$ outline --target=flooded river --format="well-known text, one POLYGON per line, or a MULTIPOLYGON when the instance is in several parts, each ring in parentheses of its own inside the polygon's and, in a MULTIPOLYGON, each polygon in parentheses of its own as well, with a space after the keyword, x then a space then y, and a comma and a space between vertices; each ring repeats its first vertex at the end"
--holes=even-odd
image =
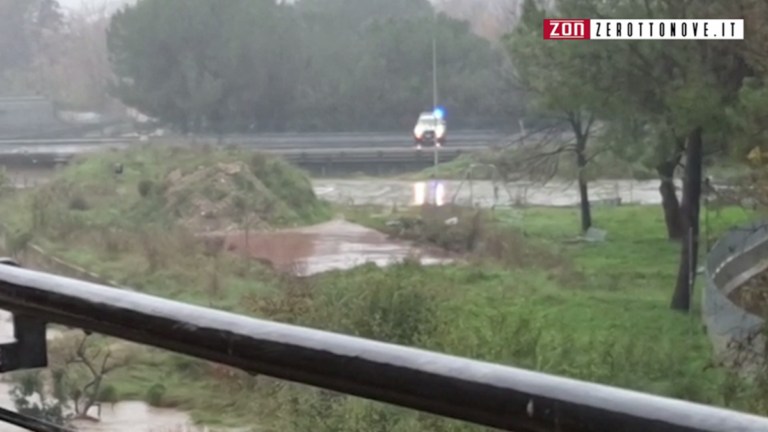
MULTIPOLYGON (((463 205, 473 204, 484 207, 522 205, 555 206, 573 206, 579 203, 579 195, 575 182, 551 182, 544 185, 527 182, 511 182, 505 185, 500 183, 496 185, 489 181, 464 182, 453 180, 436 180, 420 182, 392 180, 325 180, 321 179, 312 181, 316 192, 321 198, 334 202, 362 205, 396 205, 401 206, 420 205, 426 202, 441 204, 453 202, 463 205)), ((589 184, 590 200, 596 201, 620 199, 623 204, 660 204, 659 182, 654 180, 648 181, 618 180, 597 180, 589 184)))
MULTIPOLYGON (((457 180, 419 181, 376 179, 355 180, 341 179, 313 179, 314 188, 318 196, 329 201, 362 205, 370 204, 408 206, 432 202, 443 203, 454 202, 464 205, 471 203, 485 207, 518 205, 567 206, 576 205, 579 201, 578 190, 574 182, 563 182, 553 181, 544 185, 527 182, 511 182, 505 185, 495 185, 489 181, 462 182, 457 180)), ((589 183, 590 199, 595 201, 620 199, 624 204, 660 204, 659 180, 642 181, 628 180, 597 180, 589 183)), ((8 176, 17 187, 30 187, 46 182, 55 171, 43 167, 39 169, 27 168, 25 169, 8 169, 8 176)))
MULTIPOLYGON (((411 244, 392 240, 380 233, 342 220, 335 220, 321 225, 268 233, 251 233, 248 239, 241 233, 224 234, 226 248, 256 258, 270 261, 274 267, 307 275, 338 269, 348 269, 367 262, 373 262, 381 266, 408 256, 417 256, 426 264, 437 264, 450 261, 449 257, 438 251, 417 248, 411 244)), ((573 184, 550 184, 546 186, 517 183, 496 187, 491 182, 475 182, 471 185, 455 181, 416 182, 381 180, 316 180, 313 185, 319 197, 330 201, 359 204, 374 204, 408 206, 432 202, 441 204, 453 201, 463 204, 473 203, 482 206, 523 204, 569 206, 578 202, 578 193, 573 184)), ((192 426, 188 415, 175 410, 153 408, 140 401, 129 401, 103 407, 101 423, 80 421, 75 425, 82 431, 138 432, 149 431, 163 432, 202 431, 207 429, 192 426)), ((590 194, 594 200, 621 198, 623 203, 655 204, 659 201, 658 182, 610 181, 597 181, 590 184, 590 194)), ((46 181, 53 172, 49 170, 12 171, 10 176, 18 187, 28 187, 46 181)), ((13 332, 9 314, 0 312, 0 342, 12 341, 13 332)), ((13 409, 8 383, 0 382, 0 406, 13 409)), ((21 429, 0 423, 0 432, 20 431, 21 429)), ((62 333, 51 330, 48 337, 54 338, 62 333)))

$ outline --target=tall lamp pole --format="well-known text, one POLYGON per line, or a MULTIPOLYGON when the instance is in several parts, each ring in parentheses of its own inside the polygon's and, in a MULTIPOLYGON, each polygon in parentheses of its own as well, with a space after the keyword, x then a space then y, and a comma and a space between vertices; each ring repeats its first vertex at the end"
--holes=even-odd
MULTIPOLYGON (((436 34, 437 20, 437 10, 435 6, 433 6, 433 17, 432 40, 432 70, 433 92, 433 114, 435 114, 435 130, 436 132, 439 121, 437 117, 438 103, 437 76, 436 34)), ((436 135, 433 149, 434 161, 433 160, 434 165, 435 177, 438 173, 439 155, 439 147, 436 135)))
POLYGON ((435 8, 433 16, 432 43, 432 65, 433 97, 433 111, 437 110, 438 106, 437 73, 436 39, 437 14, 437 10, 435 8))

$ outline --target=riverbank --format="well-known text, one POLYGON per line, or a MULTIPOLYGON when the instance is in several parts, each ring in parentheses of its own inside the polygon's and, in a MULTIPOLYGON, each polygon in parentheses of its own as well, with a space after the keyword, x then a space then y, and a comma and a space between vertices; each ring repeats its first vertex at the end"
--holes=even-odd
MULTIPOLYGON (((462 156, 449 162, 440 163, 437 167, 431 167, 418 172, 398 176, 399 179, 415 181, 436 178, 451 180, 460 180, 471 177, 476 180, 529 180, 556 179, 562 182, 575 181, 580 177, 574 154, 569 151, 561 151, 555 143, 542 143, 538 146, 531 143, 531 147, 523 148, 490 149, 462 156)), ((641 181, 658 179, 658 173, 641 160, 629 160, 625 157, 618 157, 609 151, 602 152, 598 150, 593 157, 589 157, 590 162, 585 169, 584 174, 589 181, 599 180, 634 180, 641 181)), ((704 167, 706 174, 715 178, 728 178, 746 174, 751 170, 747 165, 733 161, 726 161, 704 167)))

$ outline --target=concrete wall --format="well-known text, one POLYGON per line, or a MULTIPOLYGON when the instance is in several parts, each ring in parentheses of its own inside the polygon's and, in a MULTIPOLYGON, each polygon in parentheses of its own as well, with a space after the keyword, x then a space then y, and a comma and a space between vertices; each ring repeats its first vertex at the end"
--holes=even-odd
POLYGON ((768 221, 762 221, 733 229, 720 239, 708 255, 705 267, 705 283, 702 307, 703 319, 719 360, 729 365, 748 368, 764 360, 765 354, 764 319, 742 309, 729 299, 727 296, 752 277, 768 268, 768 221))

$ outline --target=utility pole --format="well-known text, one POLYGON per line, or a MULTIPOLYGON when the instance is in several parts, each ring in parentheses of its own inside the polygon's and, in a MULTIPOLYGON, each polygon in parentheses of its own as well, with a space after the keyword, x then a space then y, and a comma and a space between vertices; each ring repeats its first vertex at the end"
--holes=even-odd
MULTIPOLYGON (((436 36, 437 20, 437 9, 433 4, 433 17, 432 40, 432 70, 433 92, 433 114, 437 113, 438 105, 437 74, 436 36)), ((435 177, 437 178, 439 161, 439 146, 437 140, 437 136, 435 136, 435 142, 433 148, 435 177)), ((437 129, 439 121, 440 121, 435 114, 435 132, 437 129)))
POLYGON ((437 70, 436 40, 437 14, 436 8, 433 15, 432 43, 432 73, 433 89, 433 113, 438 107, 437 70))

